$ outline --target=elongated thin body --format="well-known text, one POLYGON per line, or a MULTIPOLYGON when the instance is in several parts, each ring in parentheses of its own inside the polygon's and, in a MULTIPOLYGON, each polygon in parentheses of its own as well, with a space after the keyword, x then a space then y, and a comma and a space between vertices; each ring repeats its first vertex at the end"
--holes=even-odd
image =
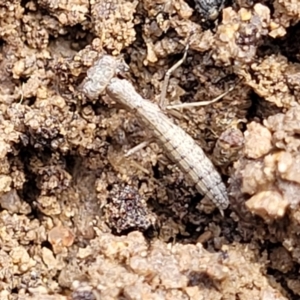
POLYGON ((126 80, 116 78, 112 78, 106 88, 108 94, 112 99, 121 104, 131 111, 133 111, 153 133, 165 151, 167 155, 173 162, 177 164, 180 169, 188 178, 190 183, 194 184, 197 190, 201 193, 205 195, 219 208, 221 212, 228 207, 229 202, 226 188, 219 174, 212 163, 208 158, 203 151, 191 137, 183 130, 179 126, 175 125, 171 119, 167 117, 157 105, 141 97, 135 90, 131 83, 126 80))

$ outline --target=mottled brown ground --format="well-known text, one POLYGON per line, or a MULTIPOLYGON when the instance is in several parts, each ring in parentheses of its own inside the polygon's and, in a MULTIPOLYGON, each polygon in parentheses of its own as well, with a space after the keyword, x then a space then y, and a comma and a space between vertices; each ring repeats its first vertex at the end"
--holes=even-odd
POLYGON ((172 0, 47 0, 25 1, 13 0, 0 3, 0 161, 0 299, 89 299, 252 299, 299 299, 300 227, 300 107, 300 38, 300 4, 298 0, 251 1, 239 0, 225 7, 215 22, 204 19, 194 1, 172 0), (210 105, 170 113, 176 123, 194 138, 222 173, 230 195, 231 204, 223 219, 213 205, 201 197, 151 138, 151 132, 142 126, 133 114, 117 106, 106 94, 95 100, 86 99, 79 89, 87 70, 101 54, 122 55, 129 68, 121 74, 134 85, 139 94, 158 103, 165 73, 181 56, 188 41, 190 45, 186 61, 171 77, 166 96, 170 104, 210 100, 235 85, 235 89, 220 101, 210 105), (129 157, 124 156, 126 151, 146 140, 152 141, 149 145, 129 157))

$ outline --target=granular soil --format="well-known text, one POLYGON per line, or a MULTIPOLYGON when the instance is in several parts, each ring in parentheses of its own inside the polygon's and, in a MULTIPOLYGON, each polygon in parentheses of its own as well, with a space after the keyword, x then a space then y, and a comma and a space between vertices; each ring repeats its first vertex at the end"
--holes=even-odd
POLYGON ((300 299, 299 265, 300 261, 300 137, 300 38, 300 2, 296 0, 233 1, 209 0, 61 0, 3 1, 0 5, 0 229, 0 299, 7 300, 21 299, 69 300, 154 299, 256 300, 300 299), (222 175, 228 189, 230 204, 223 218, 211 202, 206 200, 185 180, 184 176, 153 138, 149 129, 144 127, 133 111, 127 111, 112 101, 105 92, 93 99, 86 97, 80 88, 89 69, 100 56, 107 54, 125 62, 127 67, 121 70, 121 76, 132 83, 141 96, 158 104, 166 73, 182 56, 188 43, 187 59, 171 75, 166 97, 169 105, 210 100, 234 87, 232 91, 213 104, 165 112, 200 145, 222 175), (149 144, 127 157, 126 152, 146 140, 149 144))

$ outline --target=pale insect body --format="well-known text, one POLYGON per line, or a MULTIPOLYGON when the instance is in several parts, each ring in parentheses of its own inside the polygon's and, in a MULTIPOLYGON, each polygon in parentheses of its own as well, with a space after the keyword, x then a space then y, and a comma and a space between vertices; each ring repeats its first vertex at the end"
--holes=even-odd
POLYGON ((174 124, 171 119, 166 116, 157 105, 143 98, 137 93, 132 85, 128 81, 114 78, 110 82, 106 89, 109 96, 116 101, 122 104, 130 110, 134 110, 147 127, 152 129, 153 133, 159 142, 166 151, 167 156, 173 161, 195 186, 200 193, 204 193, 209 199, 215 203, 220 210, 228 208, 228 198, 225 186, 222 181, 221 177, 203 151, 187 133, 179 127, 174 124))
MULTIPOLYGON (((168 157, 173 161, 195 186, 197 190, 205 195, 219 208, 221 212, 228 207, 229 203, 226 187, 222 181, 220 174, 216 171, 215 167, 195 141, 183 130, 172 122, 157 105, 141 97, 135 90, 131 83, 126 80, 123 80, 113 77, 115 63, 107 64, 107 57, 104 61, 111 71, 104 72, 101 63, 105 56, 98 60, 94 66, 89 69, 87 79, 83 82, 82 91, 90 98, 95 99, 97 88, 90 83, 95 81, 96 73, 110 75, 106 77, 107 81, 106 91, 111 98, 117 102, 123 104, 128 110, 135 111, 138 116, 146 126, 152 130, 154 135, 165 150, 168 157)), ((98 96, 102 91, 103 84, 100 85, 98 96)), ((112 56, 110 59, 115 60, 112 56)))

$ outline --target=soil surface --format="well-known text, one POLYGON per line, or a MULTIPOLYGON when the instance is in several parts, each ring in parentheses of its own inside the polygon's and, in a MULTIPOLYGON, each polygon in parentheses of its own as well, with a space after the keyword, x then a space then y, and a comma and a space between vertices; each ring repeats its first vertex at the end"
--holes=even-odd
POLYGON ((241 0, 225 2, 221 0, 49 0, 21 1, 13 0, 0 5, 0 235, 0 299, 90 300, 133 299, 257 300, 300 299, 299 265, 300 261, 300 41, 300 0, 241 0), (145 127, 134 111, 128 111, 110 99, 105 91, 94 99, 87 97, 80 88, 90 69, 101 56, 109 54, 126 65, 118 75, 130 82, 141 96, 155 103, 159 103, 166 72, 181 59, 188 45, 187 58, 171 75, 165 99, 168 105, 203 101, 203 105, 190 108, 165 110, 166 114, 192 137, 216 166, 228 190, 230 204, 223 218, 213 203, 198 193, 153 137, 150 128, 145 127), (145 141, 145 146, 128 156, 128 151, 145 141), (228 91, 222 99, 210 104, 204 103, 228 91))

